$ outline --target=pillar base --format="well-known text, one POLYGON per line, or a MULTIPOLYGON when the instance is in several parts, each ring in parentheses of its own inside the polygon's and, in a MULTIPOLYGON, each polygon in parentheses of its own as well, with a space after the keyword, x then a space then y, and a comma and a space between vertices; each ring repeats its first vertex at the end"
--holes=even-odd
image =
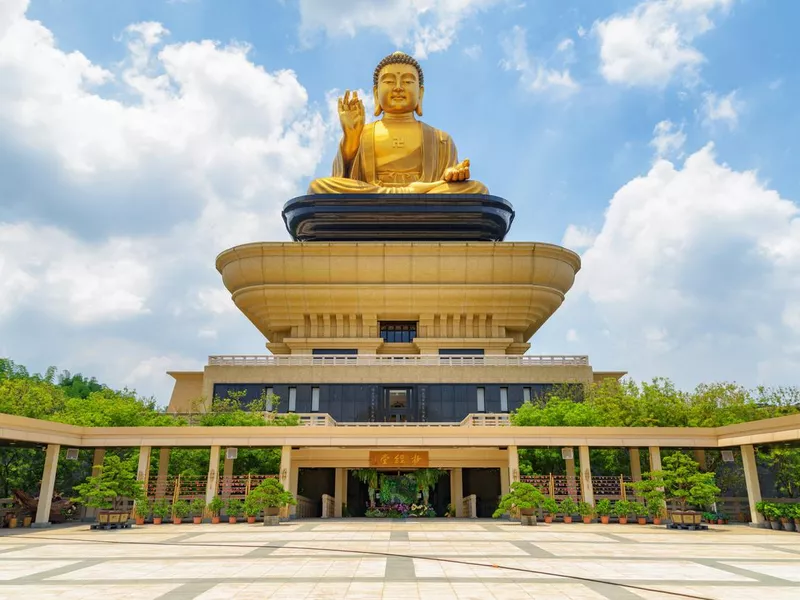
POLYGON ((33 522, 35 523, 31 523, 31 528, 37 529, 42 528, 48 528, 52 526, 53 525, 49 522, 45 523, 37 523, 33 522))

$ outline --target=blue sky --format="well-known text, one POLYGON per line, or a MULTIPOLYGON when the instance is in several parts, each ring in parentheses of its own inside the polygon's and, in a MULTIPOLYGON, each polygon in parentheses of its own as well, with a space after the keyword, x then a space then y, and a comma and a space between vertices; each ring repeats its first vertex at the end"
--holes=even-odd
POLYGON ((311 177, 328 174, 339 133, 331 102, 344 88, 368 90, 375 62, 397 48, 417 55, 426 71, 425 121, 451 133, 476 178, 513 203, 518 214, 509 240, 558 242, 583 254, 584 266, 563 307, 534 338, 531 353, 588 354, 595 369, 626 369, 637 379, 666 375, 685 388, 703 381, 734 380, 747 385, 797 385, 800 362, 800 180, 797 167, 799 43, 790 28, 800 15, 800 5, 766 0, 254 0, 231 2, 208 0, 6 0, 0 7, 0 329, 0 353, 39 370, 49 365, 93 374, 113 386, 129 385, 166 403, 172 385, 164 370, 200 369, 209 353, 264 353, 263 338, 233 307, 212 264, 216 253, 239 242, 287 239, 277 212, 285 200, 303 191, 311 177))

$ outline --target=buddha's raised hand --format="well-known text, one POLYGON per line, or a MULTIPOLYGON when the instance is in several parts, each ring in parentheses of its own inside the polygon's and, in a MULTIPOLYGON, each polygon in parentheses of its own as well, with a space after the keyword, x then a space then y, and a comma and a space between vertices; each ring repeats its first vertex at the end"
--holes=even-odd
POLYGON ((346 137, 360 137, 365 121, 365 112, 363 103, 358 97, 358 93, 354 91, 351 98, 350 90, 346 90, 344 97, 338 98, 338 112, 343 131, 346 137))
POLYGON ((469 159, 465 159, 456 165, 445 170, 443 174, 443 180, 446 182, 466 181, 470 176, 470 163, 469 159))

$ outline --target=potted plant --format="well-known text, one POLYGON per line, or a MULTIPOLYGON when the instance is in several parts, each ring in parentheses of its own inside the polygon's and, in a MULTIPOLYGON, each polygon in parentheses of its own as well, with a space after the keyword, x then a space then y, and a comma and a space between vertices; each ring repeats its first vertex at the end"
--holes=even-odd
POLYGON ((528 518, 522 520, 524 525, 536 525, 536 520, 534 511, 540 507, 544 501, 544 496, 536 487, 529 483, 521 482, 513 482, 510 487, 510 491, 502 497, 498 505, 492 516, 496 518, 515 510, 519 510, 521 515, 528 518))
POLYGON ((211 520, 212 524, 218 524, 220 521, 220 513, 224 506, 224 502, 217 494, 208 505, 208 509, 211 515, 211 520))
POLYGON ((187 516, 190 512, 190 506, 188 501, 184 500, 178 500, 173 503, 172 508, 173 524, 181 524, 183 518, 187 516))
POLYGON ((598 501, 595 506, 595 513, 599 516, 601 524, 608 524, 610 519, 610 515, 612 511, 612 505, 609 499, 604 498, 598 501))
POLYGON ((206 504, 204 498, 199 497, 191 501, 190 508, 193 518, 193 524, 201 524, 204 512, 206 508, 206 504))
POLYGON ((542 504, 542 508, 544 513, 544 519, 545 523, 551 523, 558 512, 558 503, 555 499, 551 497, 546 497, 542 504))
POLYGON ((615 503, 612 511, 618 518, 618 522, 621 524, 627 524, 628 517, 633 511, 633 502, 625 500, 620 500, 615 503))
POLYGON ((152 510, 151 503, 148 498, 144 497, 144 496, 136 500, 134 508, 135 520, 136 525, 144 525, 145 520, 152 510))
POLYGON ((561 502, 559 506, 559 510, 563 515, 563 523, 572 523, 572 516, 577 510, 577 504, 569 497, 565 497, 561 502))
POLYGON ((780 520, 781 513, 780 509, 775 503, 765 502, 763 506, 763 515, 773 530, 780 530, 782 527, 780 520))
POLYGON ((252 524, 255 523, 256 518, 259 513, 262 510, 257 501, 253 496, 251 491, 246 497, 243 504, 243 511, 246 518, 248 524, 252 524))
POLYGON ((77 497, 71 499, 86 506, 99 509, 98 514, 98 523, 105 525, 126 523, 130 516, 128 510, 122 510, 122 503, 125 498, 131 498, 135 499, 144 495, 142 481, 137 481, 135 474, 129 463, 114 454, 108 454, 102 465, 97 465, 98 474, 87 478, 84 482, 74 487, 77 497))
POLYGON ((655 499, 650 499, 645 504, 647 513, 653 520, 653 525, 660 525, 662 520, 665 516, 665 508, 663 500, 655 499))
POLYGON ((800 504, 793 504, 793 519, 795 526, 795 530, 800 533, 800 504))
POLYGON ((287 491, 278 479, 272 478, 264 480, 248 494, 248 499, 258 511, 263 509, 265 514, 264 519, 264 525, 278 524, 278 516, 280 509, 285 506, 296 504, 296 500, 291 492, 287 491))
POLYGON ((718 525, 727 524, 729 520, 729 518, 727 514, 721 511, 716 513, 716 521, 718 525))
POLYGON ((652 473, 653 479, 660 479, 663 483, 667 499, 678 503, 679 509, 674 511, 670 515, 673 524, 695 526, 700 523, 701 514, 693 510, 689 510, 689 506, 705 506, 713 504, 721 490, 714 484, 715 476, 714 472, 699 472, 698 463, 682 452, 677 452, 664 458, 664 467, 661 471, 652 473))
POLYGON ((446 508, 445 515, 447 518, 451 518, 455 517, 455 510, 452 503, 448 503, 446 508))
POLYGON ((156 500, 152 507, 153 519, 153 524, 158 525, 162 524, 163 519, 168 518, 172 512, 171 506, 167 499, 163 498, 156 500))
POLYGON ((379 481, 378 470, 371 468, 365 468, 363 469, 357 469, 352 472, 355 477, 362 483, 366 484, 368 487, 368 491, 370 508, 375 508, 375 495, 379 485, 379 481))
POLYGON ((636 517, 638 524, 642 525, 646 525, 647 521, 647 511, 645 505, 641 503, 637 502, 631 502, 631 513, 636 517))
POLYGON ((237 523, 238 517, 242 515, 243 511, 243 503, 241 499, 232 498, 227 501, 226 507, 226 514, 228 515, 229 523, 233 524, 237 523))
POLYGON ((589 503, 584 501, 577 502, 577 511, 581 516, 584 524, 590 524, 595 516, 595 510, 593 506, 589 503))
POLYGON ((782 527, 785 531, 795 531, 794 522, 794 506, 791 504, 784 504, 779 507, 780 515, 779 519, 782 527))

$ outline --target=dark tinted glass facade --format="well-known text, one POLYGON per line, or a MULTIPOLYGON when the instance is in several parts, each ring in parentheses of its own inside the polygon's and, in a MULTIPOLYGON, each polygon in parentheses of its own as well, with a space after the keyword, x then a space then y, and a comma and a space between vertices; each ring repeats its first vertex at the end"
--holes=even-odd
POLYGON ((417 330, 417 322, 380 322, 380 337, 387 343, 411 343, 416 336, 417 330))

